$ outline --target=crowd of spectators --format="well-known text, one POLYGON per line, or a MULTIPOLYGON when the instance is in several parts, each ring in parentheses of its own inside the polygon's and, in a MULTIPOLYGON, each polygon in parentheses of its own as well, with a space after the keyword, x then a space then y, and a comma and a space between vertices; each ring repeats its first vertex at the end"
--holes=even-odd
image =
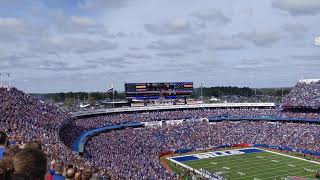
POLYGON ((297 84, 283 100, 283 107, 294 108, 305 108, 320 109, 320 79, 319 81, 305 82, 302 81, 297 83, 297 84))
POLYGON ((27 142, 23 144, 9 144, 10 139, 7 136, 5 132, 0 131, 0 179, 3 180, 64 180, 85 180, 102 179, 102 177, 94 175, 95 169, 89 166, 85 167, 78 168, 72 164, 65 164, 65 162, 52 160, 49 165, 49 159, 47 155, 42 148, 43 147, 41 143, 37 141, 33 141, 27 142))
POLYGON ((145 112, 141 113, 121 114, 110 115, 98 116, 86 118, 80 118, 76 120, 76 125, 82 127, 86 130, 99 127, 126 122, 146 122, 157 121, 170 120, 193 119, 206 118, 211 116, 213 117, 218 116, 241 117, 249 117, 272 116, 278 116, 279 111, 275 109, 268 108, 262 109, 264 108, 227 108, 225 109, 218 108, 214 109, 202 109, 186 110, 164 111, 145 112))
POLYGON ((248 96, 230 95, 224 95, 218 98, 222 102, 240 103, 280 103, 281 101, 281 97, 276 96, 264 95, 258 95, 248 96))
POLYGON ((201 149, 228 144, 230 145, 243 143, 256 144, 265 144, 283 146, 308 150, 320 151, 319 143, 320 133, 320 126, 316 125, 291 123, 253 122, 246 121, 210 123, 208 122, 189 122, 187 121, 181 124, 155 127, 150 127, 131 129, 127 129, 119 131, 114 131, 93 137, 87 144, 85 157, 95 165, 109 169, 112 176, 116 179, 166 179, 175 178, 173 174, 169 174, 159 162, 159 154, 162 152, 173 151, 179 149, 197 148, 201 149))
POLYGON ((61 132, 66 136, 65 140, 69 145, 77 136, 83 132, 96 128, 127 122, 149 122, 153 121, 176 120, 185 120, 198 119, 212 117, 241 117, 245 118, 264 117, 273 117, 292 118, 315 119, 315 120, 320 119, 320 113, 308 112, 304 113, 298 112, 282 111, 278 108, 274 109, 275 108, 226 108, 224 109, 218 108, 214 109, 202 109, 188 110, 166 111, 160 111, 139 113, 123 114, 118 114, 99 116, 80 118, 72 122, 76 124, 66 126, 66 130, 61 132), (70 127, 76 128, 72 130, 72 134, 70 134, 70 127))
POLYGON ((320 126, 307 124, 289 124, 262 122, 228 122, 210 123, 197 120, 210 117, 260 117, 285 117, 315 119, 320 119, 320 113, 314 112, 299 112, 283 111, 278 108, 227 108, 162 111, 145 112, 96 116, 75 119, 71 119, 68 114, 59 108, 45 103, 14 88, 0 88, 0 130, 4 131, 9 140, 5 146, 11 146, 13 150, 3 150, 0 143, 0 157, 6 154, 2 152, 19 152, 36 139, 41 148, 41 152, 36 152, 41 158, 41 153, 45 154, 46 161, 51 161, 51 167, 49 172, 53 177, 57 174, 67 178, 68 174, 81 174, 106 177, 110 174, 113 179, 176 179, 175 174, 169 174, 159 162, 159 156, 161 152, 187 148, 205 148, 218 146, 224 144, 249 143, 266 143, 272 145, 278 145, 309 150, 320 151, 318 146, 320 135, 320 126), (129 122, 143 122, 177 120, 188 120, 179 125, 166 125, 152 128, 148 127, 135 129, 127 129, 105 133, 94 137, 87 143, 84 158, 72 153, 71 148, 73 142, 81 133, 95 128, 129 122))
MULTIPOLYGON (((64 144, 59 137, 58 131, 60 127, 69 117, 67 114, 57 107, 45 104, 37 99, 22 92, 14 88, 9 89, 7 88, 0 88, 0 130, 4 132, 9 140, 6 144, 6 146, 20 147, 24 147, 30 142, 37 140, 41 146, 43 152, 48 160, 53 160, 59 162, 71 164, 77 167, 82 167, 91 166, 90 164, 78 156, 74 155, 69 147, 64 144)), ((3 156, 4 148, 2 148, 0 143, 0 157, 3 156)), ((103 170, 98 169, 99 173, 103 175, 103 170)))
POLYGON ((14 88, 9 90, 5 88, 0 88, 0 125, 1 129, 5 131, 9 137, 12 144, 20 144, 37 139, 44 145, 43 149, 49 157, 55 158, 58 160, 67 160, 72 158, 72 152, 59 140, 57 130, 62 122, 67 118, 67 114, 60 111, 60 109, 44 104, 40 101, 14 88))

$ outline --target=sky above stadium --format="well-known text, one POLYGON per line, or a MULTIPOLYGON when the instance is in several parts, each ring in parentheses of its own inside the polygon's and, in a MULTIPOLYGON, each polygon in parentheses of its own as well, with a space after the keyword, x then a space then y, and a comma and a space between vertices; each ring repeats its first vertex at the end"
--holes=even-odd
POLYGON ((113 82, 116 90, 123 91, 125 82, 193 81, 197 87, 202 81, 205 86, 222 86, 281 87, 293 86, 300 77, 307 78, 320 78, 320 46, 315 46, 314 38, 320 35, 320 0, 203 0, 199 1, 189 0, 30 0, 0 0, 0 72, 5 82, 3 73, 11 73, 12 83, 18 88, 28 92, 94 91, 105 91, 107 84, 113 82))

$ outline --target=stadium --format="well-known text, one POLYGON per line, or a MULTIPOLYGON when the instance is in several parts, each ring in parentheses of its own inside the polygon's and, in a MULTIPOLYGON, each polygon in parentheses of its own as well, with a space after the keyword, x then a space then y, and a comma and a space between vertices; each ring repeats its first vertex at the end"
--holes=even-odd
POLYGON ((1 128, 5 130, 11 145, 35 141, 41 143, 43 150, 49 159, 79 167, 88 166, 92 175, 115 179, 174 179, 191 177, 195 178, 220 179, 299 179, 304 178, 317 179, 320 168, 318 157, 320 153, 319 139, 320 135, 319 116, 320 103, 319 98, 320 80, 300 80, 284 99, 281 105, 276 107, 274 103, 229 103, 155 106, 147 107, 133 107, 84 111, 68 114, 51 105, 45 104, 37 99, 14 88, 1 88, 1 121, 1 128))
POLYGON ((319 32, 320 0, 204 0, 200 1, 182 0, 0 0, 0 180, 208 180, 320 180, 320 36, 319 32))

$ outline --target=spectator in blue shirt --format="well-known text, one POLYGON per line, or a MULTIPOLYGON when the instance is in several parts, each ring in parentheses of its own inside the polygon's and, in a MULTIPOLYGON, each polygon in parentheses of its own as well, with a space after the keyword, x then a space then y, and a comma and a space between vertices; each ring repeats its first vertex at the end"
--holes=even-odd
POLYGON ((3 158, 3 155, 7 146, 8 142, 8 138, 5 132, 0 131, 0 160, 4 159, 3 158))
POLYGON ((55 165, 55 174, 53 176, 53 180, 65 180, 65 177, 63 175, 63 164, 62 166, 61 162, 57 162, 55 165))

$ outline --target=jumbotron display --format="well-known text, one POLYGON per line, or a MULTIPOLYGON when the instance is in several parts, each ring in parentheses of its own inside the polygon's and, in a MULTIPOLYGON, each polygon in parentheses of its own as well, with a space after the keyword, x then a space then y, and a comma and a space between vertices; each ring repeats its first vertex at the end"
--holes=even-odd
POLYGON ((126 97, 128 98, 147 99, 157 99, 163 97, 163 98, 172 99, 190 96, 193 94, 193 82, 167 82, 165 83, 126 83, 125 86, 126 97))

